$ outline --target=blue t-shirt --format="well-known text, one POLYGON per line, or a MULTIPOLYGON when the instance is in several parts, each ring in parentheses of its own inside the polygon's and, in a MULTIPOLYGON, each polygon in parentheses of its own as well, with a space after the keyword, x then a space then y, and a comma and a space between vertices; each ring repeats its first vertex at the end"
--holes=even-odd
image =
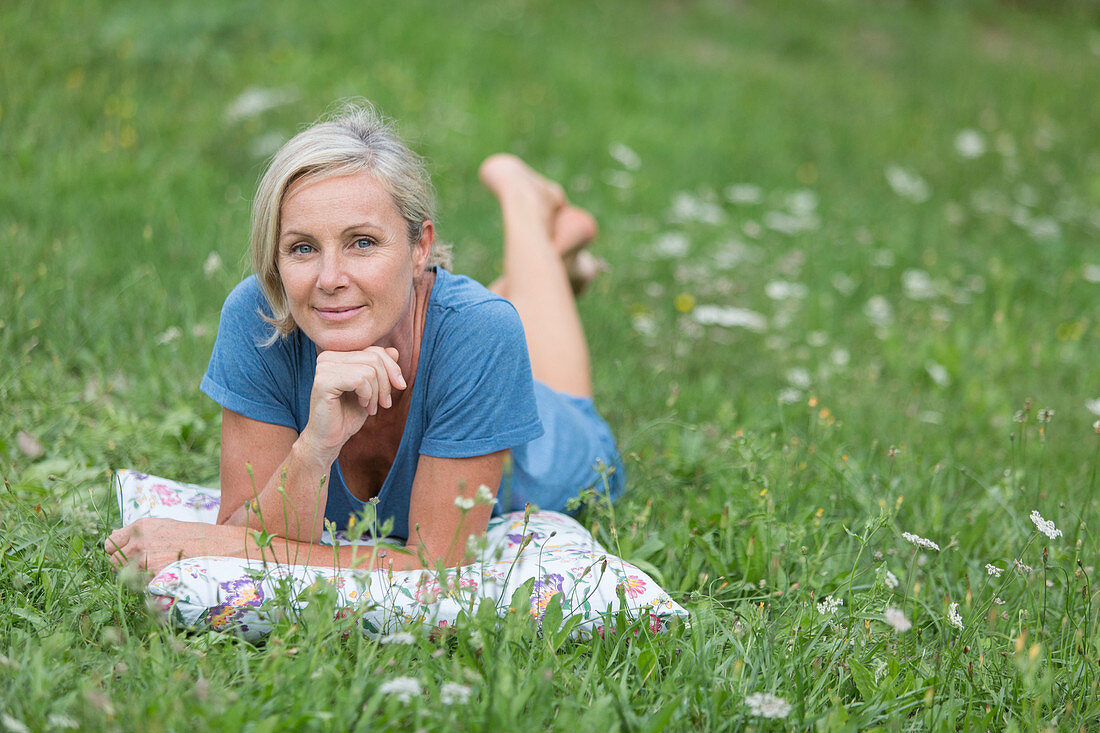
MULTIPOLYGON (((520 446, 542 435, 528 353, 521 322, 512 304, 470 279, 438 268, 429 300, 409 412, 395 461, 377 496, 379 522, 394 519, 393 536, 407 539, 410 496, 419 455, 451 458, 473 457, 520 446)), ((261 346, 273 329, 259 314, 272 312, 254 275, 241 282, 226 299, 211 359, 200 389, 222 406, 257 421, 290 427, 301 434, 307 423, 317 356, 316 345, 299 329, 267 346, 261 346)), ((331 467, 325 516, 342 529, 351 515, 360 513, 365 505, 347 489, 337 460, 331 467)))

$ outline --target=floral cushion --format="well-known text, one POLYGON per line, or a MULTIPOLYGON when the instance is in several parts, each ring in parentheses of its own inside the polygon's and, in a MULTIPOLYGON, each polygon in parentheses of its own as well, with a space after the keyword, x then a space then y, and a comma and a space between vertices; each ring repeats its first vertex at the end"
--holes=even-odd
MULTIPOLYGON (((563 514, 540 511, 527 516, 520 511, 491 519, 478 561, 470 565, 441 571, 366 571, 281 564, 254 559, 219 557, 189 558, 172 563, 155 576, 146 588, 152 604, 169 620, 184 627, 231 630, 253 640, 266 635, 279 615, 300 609, 310 588, 329 586, 337 593, 337 606, 359 614, 363 630, 370 635, 389 634, 415 623, 433 627, 453 625, 464 614, 472 615, 486 599, 494 604, 499 614, 506 613, 518 589, 530 582, 529 612, 540 624, 552 599, 559 597, 563 625, 569 623, 576 635, 600 630, 605 614, 624 612, 631 618, 647 617, 651 628, 661 629, 666 618, 688 614, 644 572, 606 551, 577 521, 563 514)), ((116 489, 124 526, 145 516, 214 523, 219 507, 219 491, 124 470, 116 474, 116 489)), ((348 544, 347 537, 325 533, 323 541, 330 544, 348 544)), ((359 541, 365 554, 371 551, 370 543, 359 541)))

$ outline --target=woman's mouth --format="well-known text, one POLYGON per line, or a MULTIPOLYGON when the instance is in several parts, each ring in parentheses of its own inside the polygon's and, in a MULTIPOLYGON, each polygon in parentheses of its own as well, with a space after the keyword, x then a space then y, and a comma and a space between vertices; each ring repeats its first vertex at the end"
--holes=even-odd
POLYGON ((329 307, 325 308, 315 307, 314 309, 321 319, 328 321, 335 322, 345 321, 353 317, 361 311, 364 306, 348 306, 344 307, 329 307))

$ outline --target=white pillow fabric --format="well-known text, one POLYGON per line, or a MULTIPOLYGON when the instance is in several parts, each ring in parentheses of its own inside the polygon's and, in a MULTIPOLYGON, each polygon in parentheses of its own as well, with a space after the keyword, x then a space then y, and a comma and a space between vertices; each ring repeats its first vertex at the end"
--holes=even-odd
MULTIPOLYGON (((667 618, 688 616, 645 572, 606 551, 577 521, 561 513, 538 511, 525 518, 522 511, 491 519, 484 549, 474 564, 442 571, 368 571, 280 564, 260 558, 198 557, 173 562, 154 577, 146 589, 152 604, 170 621, 189 628, 231 630, 252 640, 268 634, 275 618, 302 608, 302 595, 320 582, 334 586, 340 607, 360 615, 361 628, 370 635, 389 634, 413 624, 436 627, 453 625, 463 614, 473 615, 484 600, 493 603, 500 615, 506 613, 518 588, 533 580, 529 599, 531 615, 540 623, 552 598, 559 595, 563 624, 572 624, 575 635, 600 631, 605 614, 623 611, 632 619, 647 617, 651 628, 659 631, 667 618)), ((145 516, 211 523, 215 522, 221 497, 218 491, 122 469, 116 475, 116 491, 124 526, 145 516)), ((331 544, 349 544, 340 532, 334 538, 326 532, 322 541, 331 544)), ((360 541, 364 554, 372 552, 371 544, 360 541)))

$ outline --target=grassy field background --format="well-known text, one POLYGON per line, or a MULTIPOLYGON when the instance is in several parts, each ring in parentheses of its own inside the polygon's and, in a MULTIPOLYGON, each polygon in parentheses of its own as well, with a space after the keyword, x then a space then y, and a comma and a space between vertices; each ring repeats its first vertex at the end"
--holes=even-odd
POLYGON ((75 727, 97 729, 627 729, 1089 729, 1100 725, 1100 644, 1095 595, 1100 337, 1100 14, 1091 3, 669 2, 328 3, 67 3, 50 1, 0 6, 0 473, 0 724, 14 731, 75 727), (114 576, 98 548, 115 521, 108 473, 123 466, 206 485, 216 483, 220 410, 198 391, 225 294, 244 274, 249 200, 267 155, 341 97, 370 97, 430 161, 439 197, 439 233, 455 244, 456 270, 487 280, 498 271, 501 233, 492 199, 475 181, 478 162, 500 149, 518 153, 563 184, 602 224, 597 250, 613 268, 581 303, 594 350, 597 400, 625 450, 629 491, 612 515, 591 509, 582 517, 608 545, 652 572, 692 614, 692 625, 654 638, 644 630, 550 649, 529 624, 505 623, 481 653, 467 631, 398 648, 342 635, 319 615, 279 627, 266 645, 160 627, 146 612, 140 594, 114 576), (401 673, 419 677, 429 693, 405 704, 379 694, 380 683, 401 673), (759 718, 744 701, 756 692, 774 693, 794 706, 785 720, 759 718), (441 705, 437 692, 447 680, 472 686, 466 706, 441 705), (898 633, 883 620, 886 607, 902 609, 914 627, 898 633), (1065 533, 1048 540, 1028 518, 1035 509, 1065 533), (934 539, 941 552, 916 549, 901 532, 934 539))

